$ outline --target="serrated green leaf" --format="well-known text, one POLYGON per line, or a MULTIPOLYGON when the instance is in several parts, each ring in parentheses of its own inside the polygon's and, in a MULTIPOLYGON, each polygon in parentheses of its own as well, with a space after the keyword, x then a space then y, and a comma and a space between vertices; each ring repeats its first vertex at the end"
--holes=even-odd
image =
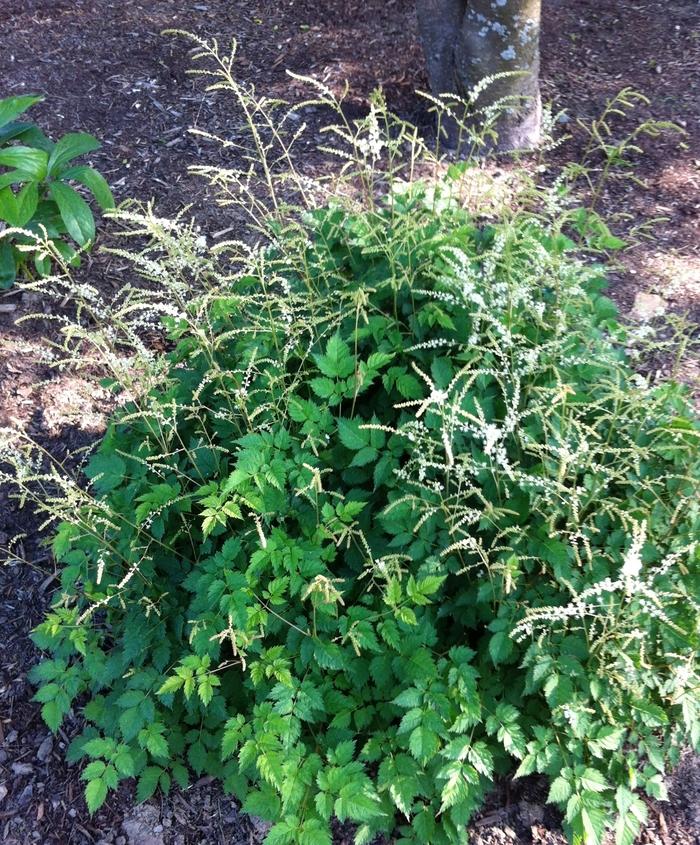
POLYGON ((421 725, 413 729, 409 738, 409 749, 414 757, 421 762, 425 762, 429 760, 436 754, 439 749, 440 743, 438 735, 433 731, 421 725))
POLYGON ((570 782, 562 776, 555 779, 551 784, 547 799, 548 803, 562 804, 568 800, 572 793, 572 788, 570 782))
POLYGON ((514 648, 514 642, 506 631, 501 631, 492 635, 489 640, 489 653, 495 666, 507 660, 512 655, 514 648))
POLYGON ((184 682, 183 678, 177 675, 173 675, 166 679, 157 692, 157 695, 162 695, 171 694, 179 690, 182 686, 184 682))
POLYGON ((412 687, 403 691, 393 699, 392 703, 405 708, 416 708, 421 705, 423 697, 421 691, 414 687, 412 687))
POLYGON ((137 803, 141 803, 152 797, 158 787, 159 780, 163 769, 156 766, 147 766, 141 773, 138 779, 136 794, 137 803))
POLYGON ((87 765, 81 774, 81 779, 89 781, 101 777, 105 770, 106 764, 101 760, 95 760, 87 765))
POLYGON ((346 448, 357 451, 369 445, 369 430, 364 430, 360 428, 361 421, 354 419, 344 419, 342 418, 338 420, 338 432, 341 441, 346 448))
POLYGON ((102 805, 107 797, 108 789, 107 785, 102 778, 97 778, 87 783, 85 790, 85 797, 88 810, 91 815, 95 813, 102 805))
POLYGON ((431 843, 434 839, 436 824, 434 815, 429 809, 424 809, 415 816, 412 823, 413 828, 419 838, 419 842, 424 843, 431 843))
POLYGON ((351 353, 348 345, 341 339, 339 335, 334 335, 328 342, 326 349, 325 354, 315 356, 316 363, 325 377, 342 379, 347 377, 355 370, 355 360, 351 353))
POLYGON ((125 461, 119 455, 98 453, 93 455, 84 471, 86 476, 93 481, 93 485, 98 493, 106 493, 118 486, 124 478, 126 471, 125 461))

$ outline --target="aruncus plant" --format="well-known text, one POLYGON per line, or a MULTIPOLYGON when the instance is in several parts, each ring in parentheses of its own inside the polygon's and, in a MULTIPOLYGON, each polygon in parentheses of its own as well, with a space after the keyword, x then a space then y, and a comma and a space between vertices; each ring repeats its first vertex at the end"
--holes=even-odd
MULTIPOLYGON (((498 776, 544 773, 572 844, 598 845, 611 827, 619 845, 631 845, 647 818, 643 795, 665 798, 665 776, 686 742, 698 746, 698 429, 680 385, 637 380, 623 352, 627 333, 604 294, 604 268, 589 257, 602 252, 606 229, 585 227, 565 176, 547 190, 519 171, 500 185, 476 160, 449 165, 433 158, 415 128, 391 115, 378 95, 367 118, 350 123, 330 91, 317 82, 312 101, 334 109, 339 123, 328 128, 328 144, 343 166, 327 179, 314 179, 295 168, 293 150, 304 126, 289 116, 304 107, 271 102, 242 87, 232 76, 233 57, 197 40, 212 87, 230 91, 251 128, 252 146, 241 169, 197 168, 218 189, 221 201, 250 215, 254 236, 210 246, 192 223, 159 219, 151 207, 116 212, 125 232, 147 246, 120 252, 150 284, 105 305, 93 291, 80 300, 80 320, 65 327, 62 362, 101 361, 122 404, 79 477, 38 459, 36 448, 20 432, 6 432, 1 456, 24 499, 58 524, 52 545, 62 580, 54 605, 33 638, 49 655, 33 672, 44 717, 54 731, 74 706, 86 721, 68 756, 85 761, 86 799, 94 811, 122 779, 136 777, 139 800, 203 773, 214 776, 252 813, 271 820, 268 845, 330 845, 332 818, 354 823, 358 845, 385 834, 403 845, 467 843, 467 824, 498 776), (172 351, 155 357, 142 338, 162 323, 172 351)), ((60 297, 68 277, 35 285, 60 297)))

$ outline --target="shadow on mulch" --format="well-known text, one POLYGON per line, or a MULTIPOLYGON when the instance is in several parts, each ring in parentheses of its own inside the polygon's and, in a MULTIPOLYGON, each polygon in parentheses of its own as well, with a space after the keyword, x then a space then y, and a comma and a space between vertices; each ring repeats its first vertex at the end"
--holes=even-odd
MULTIPOLYGON (((224 152, 187 132, 192 125, 232 139, 243 130, 240 119, 226 98, 203 93, 200 83, 188 75, 189 43, 160 33, 170 27, 240 42, 235 67, 240 78, 270 96, 299 97, 302 89, 285 74, 286 69, 315 76, 337 92, 350 82, 349 109, 363 114, 371 91, 382 84, 391 109, 422 126, 430 126, 425 104, 413 91, 427 87, 411 0, 256 0, 248 4, 227 0, 3 0, 3 49, 0 55, 0 97, 32 91, 47 94, 32 116, 53 136, 78 129, 93 132, 105 145, 92 159, 111 183, 117 198, 154 199, 161 214, 170 216, 190 204, 207 232, 221 231, 234 224, 208 202, 205 186, 186 171, 197 163, 236 165, 224 152)), ((634 166, 645 186, 615 182, 602 198, 601 211, 623 229, 650 217, 668 218, 656 228, 655 240, 623 254, 611 294, 627 310, 638 291, 658 293, 674 310, 697 313, 700 302, 700 99, 700 5, 695 1, 624 0, 604 5, 598 0, 544 0, 542 75, 544 96, 576 118, 589 120, 599 115, 606 100, 628 84, 646 92, 653 100, 638 116, 674 120, 688 131, 685 137, 670 134, 646 143, 634 166)), ((6 844, 85 845, 92 843, 152 845, 240 845, 261 840, 261 834, 207 778, 135 813, 132 792, 125 786, 91 819, 84 805, 78 767, 64 763, 65 746, 79 729, 79 717, 70 718, 54 739, 43 725, 25 674, 38 657, 27 635, 45 611, 55 585, 51 560, 40 540, 37 520, 0 490, 0 549, 18 532, 26 536, 14 551, 32 564, 9 563, 0 570, 0 840, 6 844)), ((56 455, 66 456, 95 441, 103 426, 110 404, 90 380, 53 373, 44 362, 54 325, 49 321, 16 325, 16 319, 43 307, 32 297, 11 290, 0 298, 0 424, 20 425, 56 455)), ((555 817, 549 815, 541 782, 530 780, 522 788, 503 784, 473 826, 475 845, 563 845, 555 817)), ((650 804, 650 825, 641 842, 684 845, 699 841, 700 770, 693 758, 686 759, 668 808, 650 804)), ((96 251, 83 268, 84 278, 104 291, 120 288, 128 271, 119 260, 96 251)), ((327 165, 314 150, 322 115, 309 110, 308 164, 327 165)), ((574 139, 556 157, 576 158, 584 139, 571 120, 574 139)), ((351 841, 351 834, 339 828, 335 845, 351 841)), ((102 244, 113 244, 113 234, 102 225, 102 244)))

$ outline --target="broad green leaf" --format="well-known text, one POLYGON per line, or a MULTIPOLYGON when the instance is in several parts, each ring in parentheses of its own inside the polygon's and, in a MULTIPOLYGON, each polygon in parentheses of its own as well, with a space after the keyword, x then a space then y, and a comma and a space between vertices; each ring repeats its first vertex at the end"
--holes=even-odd
POLYGON ((57 204, 62 219, 69 234, 79 245, 84 246, 93 240, 95 235, 95 223, 91 210, 83 198, 71 187, 61 182, 52 182, 49 187, 50 192, 57 204))
POLYGON ((0 127, 3 127, 10 122, 14 120, 21 114, 35 104, 42 101, 44 97, 40 95, 21 95, 6 98, 0 100, 0 127))
MULTIPOLYGON (((19 211, 16 196, 9 186, 0 190, 0 220, 4 221, 11 227, 19 226, 19 211)), ((9 244, 9 240, 5 239, 9 244)))
POLYGON ((38 184, 34 182, 30 182, 23 187, 16 196, 17 212, 17 221, 15 225, 23 228, 31 220, 37 209, 39 200, 38 184))
POLYGON ((4 238, 0 237, 0 290, 7 289, 13 285, 16 278, 17 272, 13 250, 8 237, 4 238))
POLYGON ((0 174, 0 190, 13 185, 18 185, 35 181, 35 177, 31 172, 15 169, 8 172, 0 174))
POLYGON ((76 166, 63 171, 60 176, 60 181, 67 181, 71 180, 76 181, 91 191, 97 202, 103 210, 113 209, 115 205, 113 196, 108 184, 104 177, 95 169, 88 166, 76 166))
POLYGON ((33 124, 24 122, 10 122, 0 129, 0 146, 11 140, 16 140, 21 141, 26 145, 50 153, 54 146, 53 142, 33 124))
POLYGON ((46 177, 49 157, 45 151, 22 145, 14 145, 0 150, 0 164, 14 169, 28 175, 34 180, 41 181, 46 177))
POLYGON ((75 158, 99 149, 101 145, 93 136, 86 133, 68 133, 57 141, 48 161, 48 174, 52 177, 59 177, 66 164, 75 158))

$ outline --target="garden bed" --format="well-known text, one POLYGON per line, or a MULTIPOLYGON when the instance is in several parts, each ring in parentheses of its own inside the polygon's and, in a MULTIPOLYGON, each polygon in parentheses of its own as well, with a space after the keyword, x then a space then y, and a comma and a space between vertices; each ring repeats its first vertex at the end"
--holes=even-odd
MULTIPOLYGON (((225 100, 206 94, 184 73, 189 64, 186 42, 159 34, 163 28, 178 27, 241 42, 237 64, 240 77, 272 95, 295 97, 300 89, 284 74, 285 68, 316 75, 337 89, 347 77, 352 91, 348 108, 360 115, 375 84, 383 83, 391 108, 427 128, 428 116, 412 90, 426 85, 410 2, 297 2, 284 5, 261 2, 245 11, 232 2, 153 2, 109 4, 96 0, 54 3, 9 1, 0 76, 6 84, 0 95, 39 91, 48 95, 36 116, 50 135, 81 128, 97 135, 106 146, 93 158, 121 198, 155 198, 163 214, 174 213, 192 201, 201 213, 206 193, 203 184, 185 173, 188 165, 211 161, 221 153, 185 132, 192 124, 227 137, 240 131, 225 100)), ((690 312, 697 322, 700 302, 700 254, 698 250, 699 105, 693 93, 700 81, 700 19, 697 3, 618 3, 614 11, 585 0, 553 3, 546 14, 543 47, 544 92, 577 118, 592 119, 608 97, 629 83, 653 98, 648 114, 686 124, 690 136, 649 141, 637 173, 648 181, 648 190, 629 184, 603 197, 603 211, 631 215, 633 221, 665 215, 654 241, 624 254, 611 294, 628 311, 638 292, 659 294, 669 308, 690 312)), ((38 657, 26 634, 41 618, 53 588, 52 565, 33 518, 0 492, 0 545, 19 532, 25 535, 15 551, 34 565, 12 564, 0 570, 0 621, 4 635, 0 647, 0 837, 8 843, 34 841, 50 843, 119 842, 209 843, 254 842, 260 833, 206 777, 184 793, 175 793, 135 820, 132 795, 125 789, 92 819, 85 810, 78 768, 65 765, 63 751, 77 720, 51 742, 24 674, 38 657)), ((16 317, 45 307, 33 297, 12 290, 0 299, 1 422, 22 425, 56 456, 68 455, 100 436, 110 401, 88 378, 54 373, 41 360, 52 330, 49 320, 15 326, 16 317)), ((561 842, 555 815, 543 806, 544 788, 535 780, 520 788, 506 783, 474 827, 475 843, 561 842)), ((697 767, 689 757, 676 784, 672 806, 653 806, 645 842, 684 845, 697 837, 697 767)), ((96 251, 82 273, 103 291, 119 287, 129 271, 120 261, 96 251)), ((216 222, 201 218, 204 228, 214 226, 224 238, 239 225, 217 213, 216 222)), ((330 164, 309 146, 308 167, 319 170, 330 164)), ((311 141, 320 116, 310 112, 311 141)), ((561 156, 574 157, 579 138, 561 156)), ((110 231, 104 231, 103 244, 111 243, 110 231)), ((687 359, 688 377, 697 364, 687 359)))

